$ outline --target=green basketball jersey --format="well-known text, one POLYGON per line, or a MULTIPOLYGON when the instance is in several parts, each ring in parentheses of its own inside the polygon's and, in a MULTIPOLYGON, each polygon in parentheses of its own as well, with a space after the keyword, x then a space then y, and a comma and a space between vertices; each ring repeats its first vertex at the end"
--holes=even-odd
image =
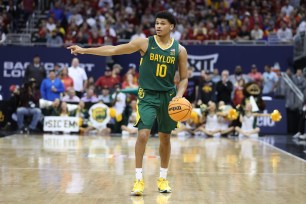
POLYGON ((143 56, 142 55, 139 71, 139 86, 144 89, 150 90, 161 91, 168 91, 174 88, 174 78, 177 67, 178 62, 179 48, 179 43, 173 39, 172 44, 168 48, 164 49, 161 48, 156 41, 154 36, 148 37, 149 41, 147 50, 143 56))

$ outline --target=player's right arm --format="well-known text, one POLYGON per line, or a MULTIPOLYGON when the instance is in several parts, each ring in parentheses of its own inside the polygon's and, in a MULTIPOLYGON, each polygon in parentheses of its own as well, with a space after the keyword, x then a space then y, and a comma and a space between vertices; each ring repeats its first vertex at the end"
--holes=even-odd
POLYGON ((103 46, 99 47, 87 48, 83 48, 77 45, 73 45, 68 47, 67 49, 70 49, 71 53, 72 54, 76 55, 77 54, 87 54, 103 56, 109 56, 126 54, 130 54, 135 52, 140 51, 144 53, 146 51, 148 44, 148 39, 146 38, 138 38, 134 40, 133 40, 128 43, 114 46, 110 45, 103 46))

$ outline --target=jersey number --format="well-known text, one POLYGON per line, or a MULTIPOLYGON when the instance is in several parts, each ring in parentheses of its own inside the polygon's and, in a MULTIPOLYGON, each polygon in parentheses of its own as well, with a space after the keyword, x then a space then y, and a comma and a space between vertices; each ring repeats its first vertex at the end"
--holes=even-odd
POLYGON ((165 77, 167 72, 167 65, 163 64, 157 64, 156 72, 156 76, 161 77, 165 77))

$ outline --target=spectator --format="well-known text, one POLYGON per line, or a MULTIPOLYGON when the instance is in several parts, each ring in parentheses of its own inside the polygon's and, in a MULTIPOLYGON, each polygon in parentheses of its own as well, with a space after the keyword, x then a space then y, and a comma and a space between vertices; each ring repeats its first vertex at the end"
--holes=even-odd
POLYGON ((217 94, 217 101, 224 101, 225 104, 231 104, 231 94, 233 90, 233 85, 231 81, 229 81, 229 74, 228 70, 223 70, 221 74, 221 81, 218 82, 216 86, 217 94))
POLYGON ((28 65, 25 71, 25 80, 26 82, 33 78, 36 80, 36 85, 39 90, 41 83, 46 77, 46 72, 45 68, 41 65, 40 60, 40 58, 37 54, 33 59, 33 63, 32 63, 28 65))
POLYGON ((101 101, 105 104, 110 107, 111 106, 112 98, 110 94, 110 89, 107 87, 103 87, 101 93, 102 94, 98 96, 99 101, 101 101))
POLYGON ((56 98, 60 98, 60 95, 63 91, 64 93, 64 86, 60 79, 55 77, 55 72, 54 70, 50 70, 49 74, 49 78, 44 79, 42 83, 40 88, 41 94, 43 99, 50 101, 54 101, 56 98))
POLYGON ((221 79, 221 75, 220 77, 218 68, 214 68, 211 78, 212 82, 216 83, 215 84, 219 82, 221 79))
POLYGON ((59 64, 55 64, 53 68, 55 72, 56 77, 60 78, 60 75, 62 71, 62 69, 59 64))
POLYGON ((188 100, 191 102, 189 103, 194 103, 197 97, 198 91, 198 82, 197 78, 193 75, 194 69, 194 67, 189 67, 188 70, 188 83, 187 88, 183 96, 188 100))
POLYGON ((262 85, 262 83, 263 77, 261 73, 257 71, 257 68, 255 64, 254 63, 251 67, 251 72, 249 72, 248 76, 261 87, 262 85))
POLYGON ((287 14, 285 15, 289 17, 294 10, 294 7, 290 5, 288 0, 286 0, 283 7, 281 8, 281 12, 287 14))
POLYGON ((27 21, 28 17, 32 14, 36 6, 35 4, 35 0, 22 0, 21 3, 21 5, 19 6, 21 6, 25 21, 27 21))
POLYGON ((55 29, 56 31, 56 25, 54 21, 53 17, 49 17, 47 23, 46 24, 46 28, 47 32, 51 34, 55 29))
POLYGON ((36 82, 34 78, 32 79, 23 85, 25 86, 20 90, 20 99, 19 106, 16 113, 17 115, 17 121, 18 129, 20 133, 25 133, 26 129, 24 122, 24 117, 27 116, 32 116, 31 122, 29 126, 29 131, 32 132, 37 132, 37 125, 41 117, 41 111, 38 106, 40 96, 39 93, 36 88, 35 82, 36 82))
POLYGON ((86 102, 97 103, 99 101, 97 97, 95 96, 94 91, 94 90, 89 88, 89 89, 86 90, 86 92, 85 96, 82 97, 81 100, 82 101, 86 103, 86 102))
POLYGON ((136 134, 138 129, 134 127, 135 121, 136 123, 137 113, 137 107, 136 109, 137 104, 136 100, 132 100, 129 105, 130 105, 131 109, 131 113, 129 115, 128 119, 128 123, 127 125, 123 125, 121 126, 122 134, 123 135, 136 134))
POLYGON ((247 27, 246 25, 242 25, 242 26, 238 34, 237 39, 237 40, 241 41, 245 40, 249 40, 251 39, 250 32, 247 27))
POLYGON ((69 103, 70 102, 75 103, 80 101, 80 98, 79 97, 75 95, 75 91, 74 91, 73 87, 69 87, 67 90, 67 94, 62 98, 62 101, 69 103))
POLYGON ((79 66, 79 62, 78 58, 73 58, 71 65, 72 66, 68 68, 68 73, 69 77, 71 77, 73 81, 74 90, 76 91, 76 95, 80 98, 81 98, 85 89, 86 86, 87 88, 87 75, 84 69, 79 66))
POLYGON ((127 80, 123 81, 122 86, 123 89, 128 88, 138 88, 138 83, 134 83, 133 79, 133 75, 132 74, 128 74, 126 75, 126 79, 127 80))
POLYGON ((271 71, 271 67, 267 65, 265 67, 265 72, 263 74, 263 89, 262 94, 266 95, 270 95, 273 94, 274 89, 276 88, 278 79, 277 75, 273 72, 271 71))
POLYGON ((234 86, 236 86, 238 81, 241 79, 242 79, 246 82, 244 83, 248 83, 251 80, 249 76, 245 74, 243 74, 243 71, 241 66, 239 65, 238 64, 235 68, 234 72, 235 73, 229 76, 229 80, 231 81, 234 86))
POLYGON ((242 79, 239 79, 237 84, 235 85, 234 90, 233 103, 234 107, 235 107, 240 104, 241 104, 242 100, 244 99, 244 95, 243 92, 245 83, 244 79, 240 78, 242 79))
POLYGON ((98 79, 95 84, 97 87, 101 89, 102 87, 113 88, 116 83, 117 83, 117 79, 112 76, 112 70, 108 67, 106 67, 105 70, 104 75, 98 78, 98 79))
POLYGON ((6 39, 6 35, 2 30, 0 26, 0 45, 5 43, 6 39))
POLYGON ((121 83, 121 76, 120 74, 122 70, 122 66, 119 64, 114 64, 112 67, 112 76, 116 82, 116 84, 119 83, 121 83))
POLYGON ((73 80, 68 74, 68 68, 66 67, 64 67, 61 72, 60 75, 60 77, 59 77, 63 83, 65 88, 65 91, 67 91, 71 86, 73 90, 74 87, 74 83, 73 80))
POLYGON ((146 38, 146 35, 143 33, 142 28, 141 26, 137 26, 136 29, 136 33, 133 35, 132 36, 130 40, 133 40, 137 38, 146 38))
POLYGON ((283 42, 288 42, 292 41, 293 37, 292 38, 292 33, 291 29, 289 29, 284 21, 281 23, 281 27, 282 28, 278 29, 277 34, 278 39, 283 42))
POLYGON ((254 28, 251 32, 251 39, 254 40, 259 40, 263 39, 263 30, 258 26, 260 25, 256 24, 255 23, 254 28))
POLYGON ((125 94, 121 92, 120 91, 120 84, 116 84, 115 87, 115 91, 112 95, 113 103, 112 101, 113 105, 113 106, 116 111, 116 115, 122 114, 126 106, 126 94, 125 94))
POLYGON ((52 31, 50 36, 47 36, 47 47, 62 47, 63 45, 63 38, 62 40, 61 36, 58 35, 57 30, 54 30, 52 31))
POLYGON ((216 91, 216 87, 215 83, 211 80, 211 76, 209 72, 207 71, 202 70, 201 73, 201 78, 199 82, 198 96, 197 105, 199 106, 202 104, 208 104, 209 101, 215 101, 216 99, 215 93, 216 91))

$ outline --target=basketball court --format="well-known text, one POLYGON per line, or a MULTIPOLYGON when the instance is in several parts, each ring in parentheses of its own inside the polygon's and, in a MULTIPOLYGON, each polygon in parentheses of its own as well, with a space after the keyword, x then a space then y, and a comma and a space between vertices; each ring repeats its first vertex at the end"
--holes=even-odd
POLYGON ((157 191, 156 182, 159 172, 159 140, 155 136, 149 139, 144 159, 144 168, 145 190, 143 197, 131 197, 130 193, 134 178, 134 154, 135 136, 125 137, 93 136, 81 137, 74 135, 39 135, 35 136, 23 135, 13 135, 0 138, 0 203, 54 203, 58 204, 97 203, 225 203, 290 203, 301 204, 306 202, 306 161, 268 144, 265 139, 211 138, 200 138, 172 137, 172 152, 168 179, 173 190, 172 194, 161 194, 157 191))

